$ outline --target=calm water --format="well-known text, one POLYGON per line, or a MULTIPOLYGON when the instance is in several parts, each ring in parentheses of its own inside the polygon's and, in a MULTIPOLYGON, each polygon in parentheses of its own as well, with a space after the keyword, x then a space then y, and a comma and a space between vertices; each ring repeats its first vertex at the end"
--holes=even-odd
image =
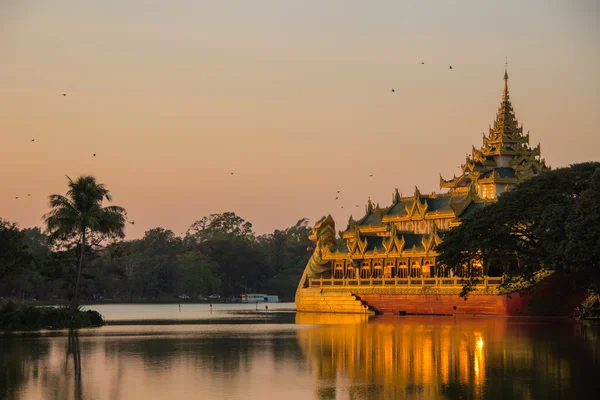
POLYGON ((586 328, 568 321, 558 322, 495 318, 411 317, 369 317, 358 315, 343 316, 293 313, 293 304, 271 304, 268 312, 257 313, 254 306, 214 305, 212 314, 200 305, 183 305, 181 314, 176 305, 97 306, 109 321, 145 320, 145 325, 109 325, 100 329, 36 334, 17 334, 0 336, 0 399, 286 399, 302 399, 495 398, 502 399, 595 398, 600 391, 600 343, 597 329, 586 328), (152 325, 150 319, 174 319, 188 322, 180 325, 152 325))
POLYGON ((117 305, 113 304, 88 306, 84 307, 100 312, 108 322, 117 322, 121 324, 127 322, 153 321, 190 322, 196 321, 232 319, 245 321, 266 316, 270 318, 270 313, 295 312, 295 303, 248 304, 242 303, 217 303, 212 305, 208 304, 187 304, 145 304, 117 305))

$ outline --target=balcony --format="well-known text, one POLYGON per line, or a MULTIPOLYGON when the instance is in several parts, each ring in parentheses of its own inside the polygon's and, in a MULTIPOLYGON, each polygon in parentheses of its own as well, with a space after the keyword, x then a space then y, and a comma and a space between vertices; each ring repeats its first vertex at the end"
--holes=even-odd
MULTIPOLYGON (((374 287, 419 288, 430 287, 453 288, 461 288, 468 283, 467 279, 459 277, 440 277, 426 278, 422 277, 414 278, 399 278, 362 278, 358 279, 348 278, 309 278, 309 287, 317 288, 348 287, 374 287)), ((480 277, 475 283, 475 287, 480 288, 495 287, 502 283, 502 277, 489 277, 480 277)))

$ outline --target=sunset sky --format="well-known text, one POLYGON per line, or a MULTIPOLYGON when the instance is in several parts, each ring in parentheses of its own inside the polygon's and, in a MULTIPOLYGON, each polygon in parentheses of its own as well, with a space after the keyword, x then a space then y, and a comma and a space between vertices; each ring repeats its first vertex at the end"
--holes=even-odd
POLYGON ((395 187, 408 196, 417 184, 422 193, 439 191, 439 174, 451 178, 474 145, 479 147, 500 102, 505 55, 508 59, 509 86, 517 117, 531 135, 531 145, 541 142, 542 156, 552 168, 600 158, 600 10, 597 0, 458 1, 422 0, 156 1, 145 0, 59 1, 0 0, 0 218, 20 223, 21 227, 41 226, 49 194, 66 192, 66 177, 93 174, 113 192, 115 204, 125 207, 136 225, 127 225, 128 238, 140 238, 147 229, 160 226, 181 234, 194 221, 211 213, 233 211, 252 223, 259 234, 292 225, 303 216, 314 222, 323 215, 332 214, 339 229, 345 228, 349 215, 362 216, 367 198, 388 206, 395 187))

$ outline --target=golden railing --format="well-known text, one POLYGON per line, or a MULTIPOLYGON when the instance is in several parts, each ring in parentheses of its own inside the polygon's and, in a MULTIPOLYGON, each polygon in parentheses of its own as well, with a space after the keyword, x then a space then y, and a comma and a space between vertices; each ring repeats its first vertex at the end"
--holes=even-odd
MULTIPOLYGON (((468 279, 457 277, 438 277, 426 278, 422 277, 416 278, 399 278, 394 278, 309 278, 309 287, 393 287, 400 288, 439 287, 462 287, 468 283, 468 279)), ((502 283, 502 277, 489 277, 486 276, 477 278, 474 284, 477 287, 484 287, 496 286, 502 283)))

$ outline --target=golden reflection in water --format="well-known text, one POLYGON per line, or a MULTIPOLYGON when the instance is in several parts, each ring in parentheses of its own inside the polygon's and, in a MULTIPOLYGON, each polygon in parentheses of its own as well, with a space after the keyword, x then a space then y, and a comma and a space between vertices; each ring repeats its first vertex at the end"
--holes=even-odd
POLYGON ((240 399, 248 398, 298 400, 302 399, 487 398, 595 398, 600 390, 600 338, 597 331, 569 323, 544 323, 518 319, 431 317, 382 317, 297 314, 297 325, 277 324, 163 326, 110 326, 69 335, 60 332, 37 335, 0 335, 0 399, 37 400, 58 399, 62 400, 173 399, 182 400, 191 398, 240 399))
POLYGON ((536 347, 528 337, 529 330, 504 318, 407 317, 382 316, 366 320, 353 315, 332 315, 325 317, 309 314, 297 313, 297 323, 324 324, 299 331, 297 336, 301 347, 312 364, 317 383, 317 398, 348 398, 322 395, 337 390, 359 398, 394 398, 411 394, 425 398, 441 398, 456 397, 455 390, 472 398, 488 397, 495 385, 499 385, 498 391, 524 398, 530 397, 523 383, 538 378, 561 387, 569 386, 570 370, 568 363, 554 356, 546 344, 536 347), (509 380, 503 382, 497 378, 499 373, 509 376, 509 380), (497 374, 488 379, 491 370, 497 374), (521 372, 511 376, 516 370, 521 372))

